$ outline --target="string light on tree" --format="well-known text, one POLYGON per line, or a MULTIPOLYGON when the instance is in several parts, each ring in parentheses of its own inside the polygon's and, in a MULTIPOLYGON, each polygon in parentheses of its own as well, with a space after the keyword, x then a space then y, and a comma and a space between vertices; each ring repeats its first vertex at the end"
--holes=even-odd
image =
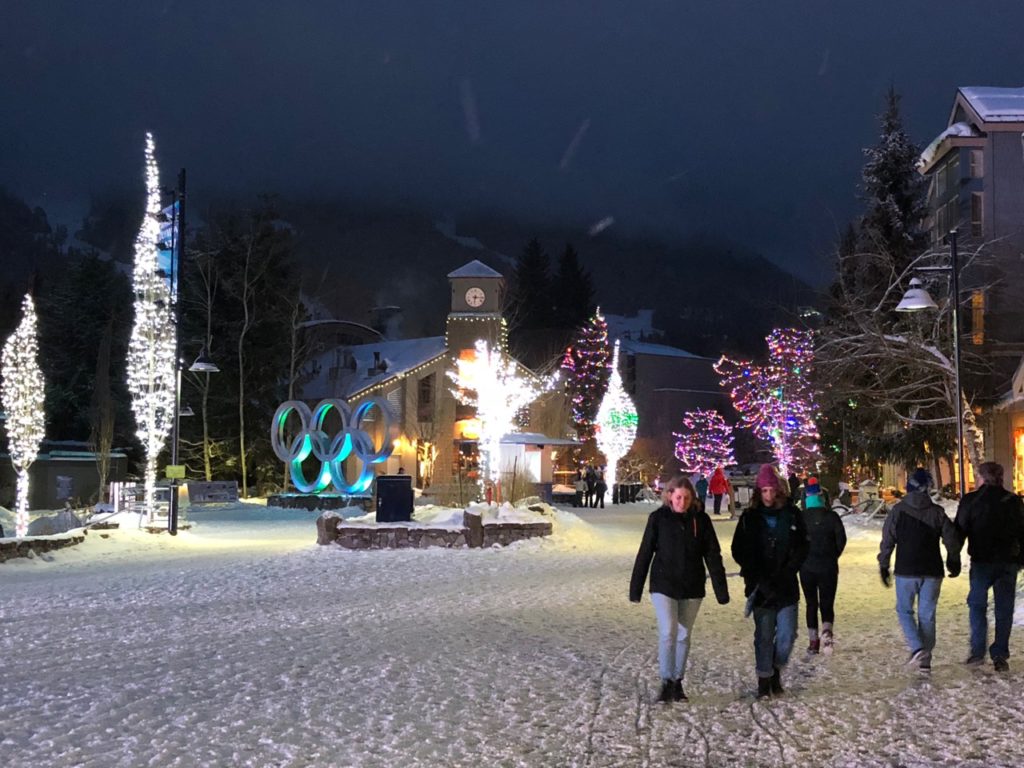
POLYGON ((609 488, 613 488, 617 478, 617 464, 633 445, 637 433, 638 417, 634 403, 626 392, 618 370, 619 342, 615 341, 607 390, 597 410, 595 438, 598 449, 604 456, 606 461, 605 480, 609 488))
POLYGON ((501 437, 516 430, 515 418, 518 412, 554 386, 558 374, 544 378, 520 375, 518 364, 500 348, 490 348, 485 340, 476 340, 473 356, 457 358, 455 371, 449 371, 448 375, 456 385, 451 392, 461 404, 475 407, 479 428, 479 448, 481 459, 481 484, 488 480, 496 484, 500 477, 499 459, 501 437))
POLYGON ((151 522, 155 516, 155 492, 157 459, 169 435, 172 425, 174 402, 176 334, 172 297, 166 277, 158 271, 158 257, 159 217, 161 206, 158 168, 155 159, 155 146, 152 134, 147 133, 145 151, 147 201, 142 223, 135 244, 133 279, 135 319, 129 344, 127 360, 128 387, 139 436, 145 455, 145 494, 147 514, 151 522))
POLYGON ((580 442, 587 443, 594 439, 596 419, 602 396, 607 388, 610 374, 609 361, 611 353, 606 322, 598 307, 595 313, 581 329, 580 336, 575 343, 568 347, 563 358, 562 368, 567 371, 567 390, 571 403, 573 424, 580 442))
POLYGON ((44 380, 38 361, 37 320, 32 295, 26 295, 23 301, 23 313, 21 322, 5 344, 2 355, 2 381, 0 385, 0 398, 6 417, 5 426, 8 439, 8 449, 16 474, 16 510, 15 533, 19 538, 27 535, 30 478, 29 469, 37 455, 45 431, 44 398, 44 380))
POLYGON ((681 463, 681 469, 685 472, 710 475, 717 466, 726 466, 735 463, 733 448, 733 427, 726 423, 719 411, 712 409, 700 409, 684 413, 683 420, 684 430, 674 434, 677 439, 675 447, 675 456, 681 463))
POLYGON ((775 329, 766 339, 768 346, 768 363, 762 366, 746 361, 735 361, 723 356, 714 366, 743 421, 760 438, 768 441, 783 473, 810 468, 818 457, 818 432, 816 424, 818 409, 815 392, 810 383, 813 360, 812 336, 809 332, 792 329, 775 329))

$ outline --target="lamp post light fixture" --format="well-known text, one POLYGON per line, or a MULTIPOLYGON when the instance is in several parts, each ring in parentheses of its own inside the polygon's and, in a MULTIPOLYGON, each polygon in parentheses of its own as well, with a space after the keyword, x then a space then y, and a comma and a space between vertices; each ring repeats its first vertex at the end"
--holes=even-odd
MULTIPOLYGON (((963 399, 961 385, 960 339, 959 318, 959 265, 957 245, 958 229, 951 229, 945 239, 950 249, 950 264, 945 266, 919 267, 916 271, 948 274, 950 278, 950 295, 953 342, 955 401, 957 436, 957 453, 959 465, 959 494, 962 499, 966 492, 966 484, 964 459, 963 410, 963 399)), ((908 289, 895 309, 900 312, 911 312, 924 310, 937 309, 937 305, 919 279, 913 277, 908 289)))

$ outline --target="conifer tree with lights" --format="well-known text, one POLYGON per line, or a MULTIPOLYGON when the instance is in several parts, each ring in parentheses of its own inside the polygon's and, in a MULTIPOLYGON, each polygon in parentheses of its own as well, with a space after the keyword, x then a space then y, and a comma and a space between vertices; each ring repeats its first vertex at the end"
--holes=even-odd
POLYGON ((516 430, 516 414, 553 387, 558 378, 557 374, 544 378, 520 373, 519 364, 499 347, 490 347, 485 340, 476 340, 474 347, 474 356, 455 359, 455 371, 449 371, 448 375, 455 385, 450 391, 459 403, 474 407, 479 425, 479 444, 482 488, 486 482, 498 483, 502 469, 499 464, 501 437, 516 430))
POLYGON ((563 357, 562 369, 566 371, 566 390, 571 402, 572 422, 586 453, 593 454, 597 414, 603 397, 607 389, 612 370, 609 366, 611 355, 607 324, 598 307, 594 314, 581 329, 580 334, 576 341, 568 347, 563 357))
POLYGON ((155 157, 155 144, 151 133, 146 133, 145 162, 147 199, 142 223, 135 242, 133 278, 134 302, 134 321, 127 355, 127 380, 138 433, 145 456, 144 484, 147 515, 151 523, 155 517, 155 498, 157 461, 171 430, 175 404, 176 350, 176 328, 172 297, 168 281, 158 268, 159 215, 161 208, 159 173, 155 157))
POLYGON ((45 431, 44 396, 44 378, 38 362, 38 346, 37 321, 33 299, 30 294, 24 297, 22 320, 3 348, 1 366, 0 402, 6 415, 5 426, 8 439, 8 449, 16 474, 16 514, 15 531, 17 538, 27 535, 30 478, 29 469, 37 455, 45 431))
POLYGON ((736 361, 723 356, 714 366, 723 387, 728 390, 734 406, 745 424, 760 438, 769 443, 783 473, 811 469, 819 457, 817 420, 818 414, 817 395, 811 383, 811 370, 814 355, 811 333, 795 329, 774 329, 766 339, 768 346, 768 362, 761 366, 748 361, 736 361))
POLYGON ((726 466, 735 463, 733 448, 733 426, 727 423, 719 412, 713 409, 697 409, 683 414, 683 432, 673 433, 677 440, 675 447, 675 456, 680 461, 682 471, 690 473, 696 472, 708 476, 712 473, 717 466, 726 466))
POLYGON ((618 370, 619 342, 616 340, 611 360, 608 385, 597 412, 595 427, 595 439, 598 450, 604 455, 606 463, 605 480, 608 488, 612 489, 617 481, 617 464, 628 452, 635 441, 638 425, 638 416, 634 403, 626 392, 618 370))

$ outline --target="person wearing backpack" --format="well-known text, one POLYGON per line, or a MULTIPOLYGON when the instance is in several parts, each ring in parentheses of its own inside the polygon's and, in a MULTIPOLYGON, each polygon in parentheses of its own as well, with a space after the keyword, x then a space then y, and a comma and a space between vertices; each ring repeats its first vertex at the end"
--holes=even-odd
POLYGON ((744 580, 748 614, 752 612, 755 625, 754 632, 755 664, 758 681, 757 698, 784 694, 780 673, 788 662, 797 634, 797 620, 800 591, 798 573, 809 552, 808 536, 802 513, 788 498, 788 485, 771 464, 763 464, 757 475, 754 498, 737 523, 731 547, 733 559, 740 565, 740 574, 744 580))
POLYGON ((996 671, 1008 672, 1009 642, 1014 614, 1017 577, 1024 551, 1024 504, 1019 497, 1003 487, 1003 466, 994 462, 985 462, 978 467, 983 484, 976 490, 963 496, 958 508, 955 525, 962 540, 966 538, 970 560, 970 587, 968 597, 970 632, 970 652, 965 664, 973 666, 984 663, 987 650, 996 671), (993 594, 995 623, 994 640, 986 650, 988 634, 988 590, 993 594))

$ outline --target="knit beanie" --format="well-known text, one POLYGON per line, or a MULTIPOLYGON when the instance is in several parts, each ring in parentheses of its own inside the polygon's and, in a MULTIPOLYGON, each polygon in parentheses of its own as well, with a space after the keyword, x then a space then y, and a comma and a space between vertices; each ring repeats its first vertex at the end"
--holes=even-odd
POLYGON ((805 499, 804 503, 806 509, 819 508, 825 508, 825 504, 821 494, 821 489, 817 478, 811 477, 806 481, 805 488, 805 499))
POLYGON ((907 488, 908 492, 919 491, 927 491, 933 486, 933 480, 931 475, 926 469, 918 467, 911 475, 908 479, 907 488))
POLYGON ((759 489, 764 488, 774 488, 779 489, 780 485, 779 477, 773 464, 762 464, 758 473, 756 480, 755 487, 759 489))

